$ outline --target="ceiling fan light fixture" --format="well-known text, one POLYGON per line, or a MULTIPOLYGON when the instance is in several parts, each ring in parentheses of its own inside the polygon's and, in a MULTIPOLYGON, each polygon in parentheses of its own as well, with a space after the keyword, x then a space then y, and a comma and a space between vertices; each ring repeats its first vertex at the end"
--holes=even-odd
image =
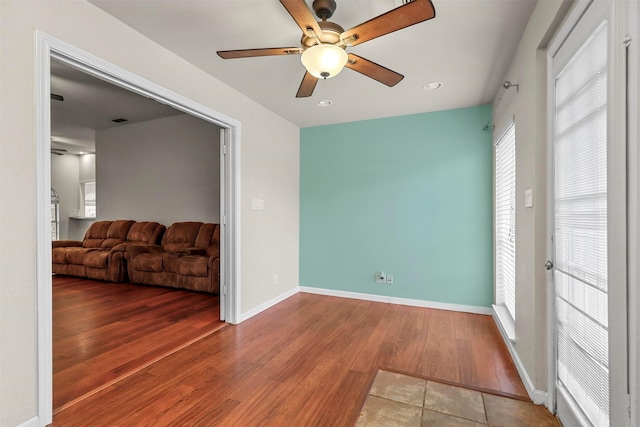
POLYGON ((348 56, 345 50, 332 44, 318 44, 307 49, 302 53, 301 60, 307 71, 312 75, 317 78, 325 79, 334 77, 341 72, 347 62, 348 56))

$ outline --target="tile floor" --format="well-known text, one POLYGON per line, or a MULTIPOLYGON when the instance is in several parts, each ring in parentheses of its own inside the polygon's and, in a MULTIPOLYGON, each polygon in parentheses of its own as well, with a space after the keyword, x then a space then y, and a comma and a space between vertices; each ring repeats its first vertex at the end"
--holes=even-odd
POLYGON ((357 421, 356 427, 390 427, 394 426, 415 427, 440 426, 444 427, 489 426, 495 427, 560 426, 559 422, 544 407, 520 400, 508 398, 395 373, 379 370, 357 421))

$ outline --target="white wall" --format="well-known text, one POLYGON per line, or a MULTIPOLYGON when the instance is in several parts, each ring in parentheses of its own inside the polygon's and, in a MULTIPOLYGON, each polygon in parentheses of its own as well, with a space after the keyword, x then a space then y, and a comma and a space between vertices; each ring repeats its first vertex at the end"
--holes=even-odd
POLYGON ((516 301, 515 350, 536 390, 547 391, 547 272, 544 267, 547 253, 547 145, 546 46, 567 10, 569 3, 556 0, 539 1, 533 12, 508 71, 503 79, 519 85, 519 90, 512 88, 506 91, 499 87, 494 105, 495 134, 499 134, 515 116, 516 131, 516 301), (534 208, 524 208, 524 190, 533 188, 534 208))
POLYGON ((131 219, 139 221, 156 221, 167 226, 180 221, 197 221, 219 223, 220 215, 220 130, 218 126, 186 114, 105 129, 96 132, 97 190, 97 215, 99 219, 131 219))
POLYGON ((96 158, 95 154, 85 154, 79 156, 80 163, 79 166, 79 181, 90 181, 96 179, 96 158))
POLYGON ((78 209, 79 203, 79 169, 80 159, 78 156, 69 154, 60 156, 51 154, 51 186, 57 191, 60 201, 60 210, 59 214, 60 224, 60 229, 59 240, 75 239, 75 234, 70 238, 69 231, 70 222, 69 217, 74 215, 74 210, 78 209))
POLYGON ((75 215, 75 210, 80 210, 80 195, 79 183, 83 180, 95 180, 95 155, 89 154, 79 156, 70 154, 60 156, 51 154, 51 185, 58 193, 60 200, 60 229, 59 240, 81 240, 84 236, 88 227, 95 221, 86 219, 74 219, 75 215))
POLYGON ((241 230, 242 266, 241 311, 245 312, 281 294, 298 286, 299 168, 299 129, 279 116, 269 111, 85 1, 74 0, 38 1, 2 0, 0 4, 0 173, 0 200, 12 202, 0 205, 0 426, 15 426, 37 416, 36 279, 36 164, 35 123, 36 119, 35 88, 35 29, 39 30, 241 122, 242 126, 241 157, 241 230), (251 211, 251 198, 265 199, 265 211, 251 211), (279 274, 278 285, 271 284, 274 271, 279 274))

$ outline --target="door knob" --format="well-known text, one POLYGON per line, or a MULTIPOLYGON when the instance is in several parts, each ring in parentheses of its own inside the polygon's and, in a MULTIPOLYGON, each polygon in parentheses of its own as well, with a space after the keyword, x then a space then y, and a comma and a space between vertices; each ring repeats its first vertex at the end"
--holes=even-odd
POLYGON ((551 270, 553 267, 554 266, 552 261, 551 260, 547 260, 544 265, 546 269, 547 270, 551 270))

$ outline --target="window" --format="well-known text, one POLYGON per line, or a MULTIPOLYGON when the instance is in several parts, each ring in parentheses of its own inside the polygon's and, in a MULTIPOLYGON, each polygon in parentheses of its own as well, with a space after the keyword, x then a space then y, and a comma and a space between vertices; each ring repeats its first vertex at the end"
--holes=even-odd
POLYGON ((80 184, 81 189, 82 203, 83 204, 82 208, 83 216, 86 217, 96 217, 96 185, 95 181, 87 181, 80 184))
POLYGON ((515 225, 516 197, 515 187, 516 183, 515 166, 515 124, 511 124, 507 130, 499 137, 495 145, 495 240, 496 262, 496 305, 505 307, 513 320, 515 320, 515 225))

